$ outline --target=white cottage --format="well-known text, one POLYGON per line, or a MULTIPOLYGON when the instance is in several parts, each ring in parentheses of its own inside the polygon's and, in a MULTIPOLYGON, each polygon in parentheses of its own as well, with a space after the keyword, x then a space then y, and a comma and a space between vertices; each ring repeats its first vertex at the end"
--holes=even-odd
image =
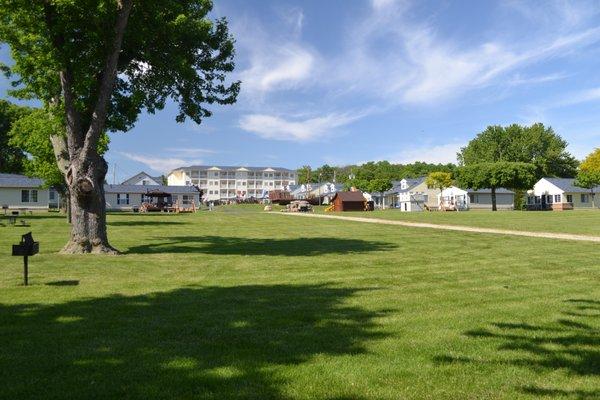
POLYGON ((0 206, 5 209, 45 210, 58 207, 59 203, 59 197, 58 192, 51 188, 43 188, 44 180, 37 178, 31 178, 23 175, 0 173, 0 206))
POLYGON ((599 208, 600 198, 596 194, 600 192, 600 186, 590 189, 579 187, 575 185, 575 179, 571 178, 554 178, 546 177, 540 179, 528 193, 527 208, 531 210, 557 210, 586 209, 599 208))
MULTIPOLYGON (((453 186, 443 190, 438 197, 439 208, 449 210, 457 210, 459 211, 472 209, 481 210, 492 210, 492 196, 491 189, 463 189, 453 186)), ((504 188, 496 188, 496 204, 498 210, 510 210, 514 209, 514 192, 504 188)))

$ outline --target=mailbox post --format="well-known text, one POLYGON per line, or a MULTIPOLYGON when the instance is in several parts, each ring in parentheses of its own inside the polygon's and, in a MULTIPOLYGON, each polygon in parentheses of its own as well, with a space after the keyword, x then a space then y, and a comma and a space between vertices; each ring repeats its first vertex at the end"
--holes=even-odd
POLYGON ((31 231, 23 235, 20 243, 12 246, 12 256, 24 256, 24 285, 27 286, 28 284, 28 256, 36 255, 39 251, 39 242, 34 242, 31 231))

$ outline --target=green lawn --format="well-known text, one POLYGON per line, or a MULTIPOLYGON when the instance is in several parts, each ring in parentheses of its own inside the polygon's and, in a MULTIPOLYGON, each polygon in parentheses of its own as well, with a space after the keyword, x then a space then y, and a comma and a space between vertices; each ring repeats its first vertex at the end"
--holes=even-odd
MULTIPOLYGON (((202 212, 192 215, 109 215, 109 233, 113 244, 126 254, 119 256, 62 256, 55 253, 65 243, 68 228, 60 215, 31 216, 31 228, 0 227, 0 383, 0 399, 132 398, 137 399, 508 399, 595 399, 600 397, 600 261, 598 244, 590 243, 443 231, 282 216, 257 212, 258 207, 225 207, 216 212, 202 212), (9 245, 29 228, 41 243, 41 253, 31 259, 31 287, 21 286, 21 259, 9 256, 9 245)), ((578 232, 585 218, 577 213, 543 213, 545 218, 560 218, 564 231, 578 232)), ((463 213, 470 218, 498 218, 492 224, 521 213, 463 213)), ((451 218, 449 214, 432 214, 430 218, 451 218)))
POLYGON ((463 225, 469 226, 490 228, 569 233, 600 236, 600 210, 576 210, 560 212, 506 211, 499 211, 495 212, 489 211, 447 212, 403 212, 393 209, 362 213, 340 214, 338 215, 347 215, 417 222, 422 222, 438 224, 463 225))

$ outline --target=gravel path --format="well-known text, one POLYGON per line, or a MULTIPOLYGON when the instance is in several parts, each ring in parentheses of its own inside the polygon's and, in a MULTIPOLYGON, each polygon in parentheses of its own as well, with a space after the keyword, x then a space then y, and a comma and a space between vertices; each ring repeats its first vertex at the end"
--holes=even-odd
POLYGON ((533 237, 564 240, 586 241, 591 242, 600 242, 600 237, 594 236, 560 233, 543 232, 523 231, 476 227, 425 223, 369 218, 319 214, 299 213, 287 213, 281 212, 280 215, 297 216, 312 218, 332 219, 339 220, 359 222, 402 226, 420 228, 436 229, 454 231, 482 233, 519 236, 533 237))

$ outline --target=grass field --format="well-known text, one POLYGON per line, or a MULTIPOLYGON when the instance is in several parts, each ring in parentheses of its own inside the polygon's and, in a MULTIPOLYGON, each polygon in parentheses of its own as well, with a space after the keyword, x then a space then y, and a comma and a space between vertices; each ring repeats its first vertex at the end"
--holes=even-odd
MULTIPOLYGON (((600 398, 600 261, 598 245, 592 243, 443 231, 291 217, 256 212, 257 208, 240 206, 189 215, 110 214, 109 233, 113 244, 125 253, 120 256, 61 256, 56 253, 66 240, 68 228, 60 215, 39 215, 30 218, 31 228, 0 227, 0 399, 131 398, 198 399, 595 399, 600 398), (31 259, 30 287, 21 286, 22 259, 9 256, 10 246, 28 229, 41 244, 41 253, 31 259)), ((594 228, 580 213, 535 213, 548 218, 560 218, 563 232, 592 233, 594 228)), ((481 223, 498 223, 523 213, 475 213, 465 216, 481 223)), ((431 214, 433 219, 449 214, 431 214)))
POLYGON ((392 209, 361 213, 352 213, 353 216, 367 217, 439 224, 460 225, 489 228, 510 229, 529 231, 540 231, 562 233, 582 234, 600 236, 600 210, 576 210, 561 212, 501 211, 494 212, 490 211, 444 212, 403 212, 392 209))

